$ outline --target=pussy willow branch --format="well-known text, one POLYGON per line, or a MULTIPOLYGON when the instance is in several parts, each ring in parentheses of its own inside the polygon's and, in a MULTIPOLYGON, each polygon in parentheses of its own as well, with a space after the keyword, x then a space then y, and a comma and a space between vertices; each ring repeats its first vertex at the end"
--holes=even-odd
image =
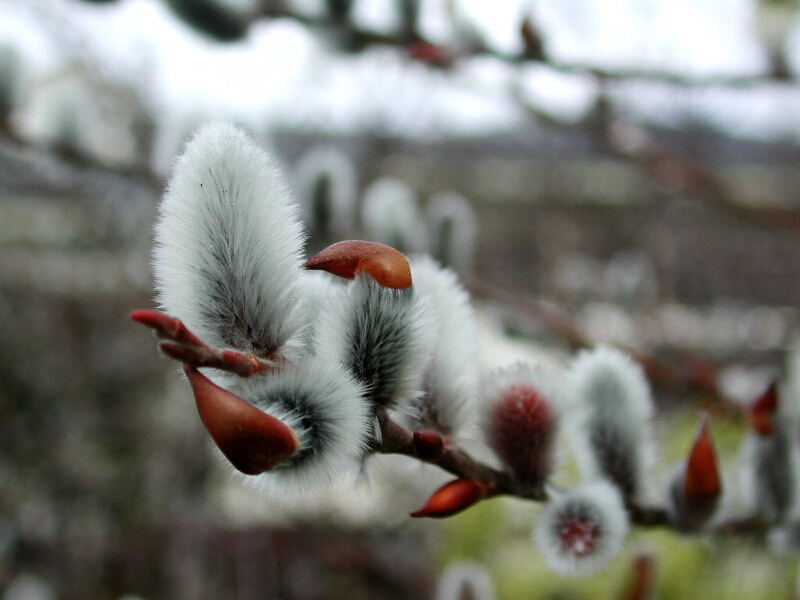
MULTIPOLYGON (((725 86, 735 88, 751 87, 779 81, 785 85, 797 85, 800 81, 789 74, 776 72, 766 72, 757 74, 736 76, 712 75, 708 76, 686 75, 657 69, 611 68, 552 60, 547 56, 546 47, 539 38, 539 44, 525 44, 529 48, 518 54, 501 53, 490 48, 477 37, 472 43, 459 48, 442 47, 453 54, 448 61, 433 63, 437 66, 448 68, 461 58, 478 57, 492 57, 510 63, 539 63, 564 74, 585 74, 608 80, 641 80, 661 82, 688 87, 725 86)), ((268 5, 253 19, 289 18, 313 28, 339 31, 339 50, 343 52, 357 52, 375 46, 392 46, 407 50, 412 44, 427 41, 412 27, 402 28, 397 34, 380 34, 360 29, 346 19, 337 19, 327 16, 316 17, 297 13, 284 5, 278 6, 268 5)), ((524 42, 531 37, 541 38, 536 26, 529 15, 526 20, 528 35, 524 33, 524 25, 520 21, 520 35, 524 42)))
MULTIPOLYGON (((459 478, 475 479, 488 489, 484 499, 504 495, 539 502, 546 502, 549 498, 548 492, 543 485, 533 486, 516 481, 508 473, 495 469, 476 460, 465 451, 454 445, 446 445, 441 456, 435 459, 422 458, 417 454, 413 441, 413 433, 392 420, 385 411, 379 411, 378 416, 382 437, 380 442, 374 447, 374 451, 383 454, 397 454, 407 456, 429 464, 435 465, 459 478)), ((720 520, 704 532, 712 535, 727 537, 744 535, 763 539, 771 525, 756 517, 731 516, 720 520)), ((632 503, 628 503, 626 507, 631 523, 640 527, 655 527, 674 528, 667 509, 660 506, 632 503)))
MULTIPOLYGON (((433 458, 420 456, 414 442, 414 433, 392 420, 385 410, 379 409, 376 415, 381 432, 380 441, 374 444, 372 451, 379 453, 404 455, 437 466, 461 479, 471 479, 480 482, 487 489, 484 498, 506 495, 539 502, 546 502, 550 497, 544 484, 533 485, 515 480, 509 473, 491 467, 475 459, 464 450, 453 444, 445 443, 440 454, 433 458)), ((258 358, 251 354, 230 350, 221 350, 208 345, 198 338, 179 320, 154 310, 142 309, 131 313, 133 319, 153 329, 160 342, 159 349, 172 358, 193 366, 212 366, 243 377, 273 370, 279 363, 258 358)), ((732 517, 720 521, 709 532, 713 534, 727 536, 743 534, 763 538, 770 525, 757 518, 745 517, 732 517)), ((667 510, 662 507, 628 503, 627 508, 631 522, 641 527, 672 527, 667 510)))
POLYGON ((378 411, 378 420, 381 430, 381 441, 375 450, 385 454, 402 454, 435 465, 460 478, 474 479, 482 483, 487 489, 486 497, 501 495, 511 495, 532 500, 543 501, 547 500, 547 494, 543 486, 533 486, 516 481, 507 473, 492 468, 479 462, 457 446, 446 444, 440 456, 433 459, 426 459, 419 456, 415 449, 412 432, 406 429, 394 421, 383 411, 378 411))
MULTIPOLYGON (((552 336, 573 351, 593 348, 596 344, 590 340, 570 318, 561 311, 544 301, 524 294, 507 290, 497 284, 470 277, 464 281, 473 295, 495 301, 507 307, 511 307, 517 311, 531 316, 542 323, 552 336)), ((700 364, 700 359, 690 354, 679 365, 672 365, 645 351, 631 347, 619 346, 628 352, 642 367, 651 383, 655 386, 664 389, 679 391, 693 390, 701 392, 707 397, 727 408, 735 409, 736 404, 724 398, 714 384, 698 376, 692 364, 700 364)))
MULTIPOLYGON (((382 437, 375 450, 383 454, 399 454, 411 457, 426 463, 435 465, 460 478, 474 479, 483 484, 487 490, 485 498, 506 495, 539 502, 546 502, 549 497, 544 485, 532 485, 515 480, 507 473, 488 466, 471 457, 466 451, 454 445, 446 445, 441 455, 434 459, 426 459, 418 456, 413 441, 413 433, 392 420, 385 411, 379 411, 378 416, 382 437)), ((669 518, 666 509, 659 507, 630 504, 628 509, 631 520, 634 524, 647 527, 662 526, 669 526, 669 518)))
POLYGON ((178 319, 155 310, 142 309, 131 312, 132 319, 153 329, 155 335, 159 340, 158 349, 166 355, 187 365, 197 368, 216 368, 246 378, 258 373, 269 373, 279 366, 282 362, 266 357, 258 357, 252 354, 229 349, 222 349, 210 346, 196 336, 178 319))

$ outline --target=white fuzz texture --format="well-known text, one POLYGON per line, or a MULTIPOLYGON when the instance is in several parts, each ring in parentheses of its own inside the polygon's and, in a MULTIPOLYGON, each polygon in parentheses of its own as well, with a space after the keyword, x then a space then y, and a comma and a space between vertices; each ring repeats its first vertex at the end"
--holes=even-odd
POLYGON ((305 325, 302 330, 301 334, 307 353, 316 354, 316 336, 321 316, 329 304, 336 301, 343 290, 345 285, 342 279, 323 271, 315 271, 311 270, 301 272, 300 284, 301 292, 300 299, 301 303, 299 309, 304 312, 305 325))
POLYGON ((294 310, 299 291, 303 235, 297 212, 274 161, 242 131, 231 124, 213 123, 200 128, 177 161, 161 206, 155 231, 154 270, 160 305, 168 313, 181 319, 192 332, 211 345, 234 348, 264 356, 276 351, 288 354, 286 344, 303 323, 302 312, 294 310))
POLYGON ((471 272, 475 249, 475 240, 477 232, 477 220, 471 205, 464 197, 455 192, 443 192, 430 198, 425 211, 430 231, 430 252, 441 263, 456 270, 461 273, 467 273, 471 272))
POLYGON ((487 568, 479 563, 463 561, 454 563, 448 566, 441 575, 436 589, 435 600, 461 600, 465 598, 470 598, 474 600, 494 600, 496 596, 490 573, 487 568))
POLYGON ((255 477, 247 477, 247 481, 272 495, 300 494, 328 485, 349 474, 355 474, 360 467, 371 426, 371 418, 363 387, 341 367, 327 360, 307 359, 266 376, 240 380, 233 391, 265 412, 280 419, 296 432, 300 440, 300 450, 271 471, 255 477))
POLYGON ((647 486, 647 477, 654 462, 654 448, 652 434, 653 405, 649 386, 641 367, 626 354, 612 347, 600 346, 595 349, 580 352, 574 360, 567 375, 566 394, 570 414, 565 420, 569 442, 579 468, 584 479, 607 478, 617 484, 626 498, 632 499, 642 494, 647 486))
POLYGON ((581 484, 549 501, 539 517, 534 534, 535 540, 549 568, 562 575, 579 576, 591 574, 602 568, 619 553, 629 528, 627 515, 619 490, 611 483, 601 480, 581 484), (591 544, 577 549, 564 544, 564 539, 569 527, 576 525, 592 528, 591 544))
POLYGON ((791 421, 776 414, 772 434, 764 436, 749 431, 745 437, 740 453, 739 483, 742 503, 749 512, 760 515, 769 522, 779 524, 784 522, 790 517, 797 517, 800 486, 800 451, 791 421))
POLYGON ((399 180, 390 178, 383 178, 375 181, 366 189, 362 200, 361 217, 362 225, 369 240, 388 245, 404 253, 426 252, 428 248, 427 228, 419 209, 416 194, 407 184, 399 180))
POLYGON ((494 371, 487 376, 481 383, 480 392, 481 405, 484 412, 484 418, 494 403, 498 401, 509 387, 520 384, 532 387, 540 392, 543 399, 547 401, 549 407, 557 416, 563 401, 560 383, 555 374, 541 365, 532 365, 522 362, 517 362, 512 366, 494 371))
POLYGON ((468 294, 453 271, 441 267, 429 257, 419 256, 410 260, 413 285, 420 295, 425 298, 438 323, 431 359, 424 378, 424 393, 414 401, 413 413, 420 426, 434 429, 447 436, 454 437, 464 433, 475 424, 477 414, 478 360, 479 353, 475 318, 468 294))
POLYGON ((409 401, 421 394, 422 378, 430 358, 437 325, 427 302, 414 287, 398 290, 381 287, 369 275, 360 274, 326 307, 317 323, 316 354, 343 365, 368 389, 368 396, 374 405, 395 409, 407 410, 409 401))
POLYGON ((294 175, 294 189, 300 200, 301 216, 308 225, 313 235, 330 237, 332 242, 349 238, 353 227, 357 190, 356 172, 352 162, 346 154, 335 146, 326 145, 315 147, 302 156, 296 165, 294 175), (317 197, 321 187, 325 188, 327 202, 324 207, 315 205, 322 199, 317 197), (318 222, 322 217, 326 222, 318 222))

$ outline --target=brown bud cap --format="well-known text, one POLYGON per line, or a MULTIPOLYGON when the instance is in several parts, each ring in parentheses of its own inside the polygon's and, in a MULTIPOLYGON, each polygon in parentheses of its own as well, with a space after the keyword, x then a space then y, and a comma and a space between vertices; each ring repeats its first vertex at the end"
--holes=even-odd
POLYGON ((472 479, 458 479, 447 483, 434 492, 423 507, 410 514, 411 517, 424 517, 441 518, 453 515, 466 509, 478 502, 486 495, 486 487, 479 481, 472 479))
POLYGON ((256 475, 270 470, 283 460, 296 452, 301 444, 295 432, 279 419, 265 413, 246 401, 214 384, 196 369, 186 365, 184 369, 192 387, 198 411, 202 421, 215 443, 236 469, 247 475, 256 475))
POLYGON ((413 443, 416 456, 423 460, 429 461, 438 459, 442 454, 444 450, 444 439, 440 433, 431 429, 423 429, 413 432, 413 443))
POLYGON ((773 418, 778 406, 777 385, 773 382, 769 387, 750 407, 747 412, 748 424, 758 435, 765 436, 771 435, 774 428, 773 418))
POLYGON ((359 271, 369 274, 380 286, 396 289, 405 289, 412 285, 410 268, 406 257, 400 252, 386 245, 366 241, 350 240, 336 243, 328 247, 306 261, 305 268, 311 270, 323 270, 347 279, 353 279, 359 271))

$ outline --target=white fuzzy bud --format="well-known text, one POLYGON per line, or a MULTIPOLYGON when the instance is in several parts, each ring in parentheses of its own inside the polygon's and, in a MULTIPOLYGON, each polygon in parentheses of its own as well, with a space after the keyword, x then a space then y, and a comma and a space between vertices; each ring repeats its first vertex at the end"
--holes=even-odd
POLYGON ((800 451, 796 437, 796 427, 792 427, 793 421, 780 415, 775 415, 771 434, 761 435, 752 431, 748 431, 741 447, 739 479, 742 503, 749 512, 760 515, 769 522, 778 524, 783 523, 797 512, 798 496, 798 485, 800 485, 800 451))
POLYGON ((424 392, 414 403, 413 412, 417 426, 434 429, 447 436, 454 436, 465 433, 476 421, 476 391, 478 387, 478 355, 477 328, 468 293, 461 285, 455 273, 449 269, 444 269, 428 257, 421 256, 410 259, 413 286, 425 299, 438 322, 431 361, 428 366, 423 383, 424 392))
POLYGON ((471 562, 457 562, 448 566, 441 575, 436 590, 435 596, 436 600, 462 600, 467 599, 478 600, 494 600, 496 596, 490 573, 482 564, 471 562))
POLYGON ((651 419, 653 414, 653 405, 649 385, 641 367, 626 354, 614 348, 601 346, 593 350, 580 352, 571 365, 567 378, 566 393, 571 414, 565 420, 569 442, 579 468, 584 479, 607 478, 618 486, 626 499, 633 500, 647 488, 647 477, 654 460, 651 419))
POLYGON ((310 243, 316 246, 309 250, 312 253, 332 243, 350 238, 353 230, 357 192, 357 181, 355 169, 349 157, 335 146, 316 146, 302 156, 295 167, 294 178, 294 187, 300 201, 301 215, 309 230, 310 243))
POLYGON ((155 230, 154 271, 160 305, 166 312, 181 319, 196 335, 211 345, 234 348, 261 356, 289 353, 287 343, 303 324, 303 313, 295 310, 299 292, 303 235, 297 212, 275 164, 244 132, 230 124, 214 123, 200 128, 177 161, 161 206, 155 230))
POLYGON ((426 302, 414 287, 398 290, 381 287, 368 274, 359 274, 323 310, 317 323, 316 353, 343 365, 366 387, 373 405, 389 408, 406 409, 410 400, 420 394, 423 374, 430 358, 431 348, 436 332, 436 323, 426 302))
POLYGON ((430 198, 425 211, 431 238, 430 245, 431 254, 443 265, 450 267, 463 274, 471 273, 475 247, 475 242, 477 231, 477 219, 469 201, 456 192, 443 192, 430 198))
POLYGON ((388 245, 404 253, 415 252, 425 252, 428 246, 427 229, 419 208, 416 193, 405 183, 397 179, 383 178, 373 182, 364 192, 361 211, 361 221, 369 240, 388 245))
POLYGON ((247 477, 247 481, 270 494, 298 494, 328 485, 359 469, 364 455, 372 421, 365 395, 365 389, 340 366, 327 360, 305 359, 294 365, 289 365, 265 377, 259 376, 239 380, 232 390, 263 411, 281 420, 294 430, 300 440, 300 449, 269 472, 253 477, 247 477))
POLYGON ((536 542, 548 566, 559 574, 575 576, 588 575, 602 568, 619 553, 628 530, 628 519, 619 490, 613 484, 600 480, 579 485, 549 501, 539 517, 534 534, 536 542))
POLYGON ((323 271, 306 270, 302 272, 300 280, 301 286, 301 308, 305 315, 306 324, 302 331, 302 335, 307 354, 315 354, 317 347, 316 339, 321 317, 325 312, 330 303, 336 302, 342 293, 346 284, 342 279, 323 271))

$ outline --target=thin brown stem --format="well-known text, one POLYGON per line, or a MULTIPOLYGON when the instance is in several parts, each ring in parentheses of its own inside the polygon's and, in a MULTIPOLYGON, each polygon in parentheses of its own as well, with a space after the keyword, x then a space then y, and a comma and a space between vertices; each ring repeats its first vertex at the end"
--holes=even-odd
POLYGON ((228 349, 221 349, 210 346, 198 338, 178 319, 155 310, 139 309, 131 313, 132 319, 153 329, 160 340, 158 347, 166 355, 187 365, 197 368, 208 367, 220 369, 246 378, 258 373, 270 372, 279 366, 279 361, 258 357, 252 354, 228 349))
POLYGON ((532 500, 541 501, 547 500, 547 495, 543 485, 533 485, 515 480, 508 473, 495 469, 476 460, 460 448, 451 444, 446 444, 440 456, 433 458, 422 458, 417 454, 413 441, 413 433, 396 423, 384 411, 379 411, 378 419, 381 429, 381 440, 375 451, 385 454, 402 454, 435 465, 460 478, 477 480, 487 488, 486 497, 501 495, 511 495, 532 500))
MULTIPOLYGON (((479 462, 462 449, 453 445, 446 445, 442 453, 438 458, 428 459, 420 457, 416 451, 413 439, 413 433, 392 420, 384 411, 379 411, 378 416, 382 437, 375 447, 375 451, 385 454, 401 454, 437 466, 461 479, 473 479, 483 484, 487 490, 485 498, 502 495, 507 495, 534 501, 545 502, 549 499, 544 485, 533 485, 516 480, 509 474, 479 462)), ((633 504, 629 504, 627 508, 632 524, 644 527, 672 527, 668 510, 664 507, 633 504)), ((720 531, 726 531, 723 526, 720 531)))

